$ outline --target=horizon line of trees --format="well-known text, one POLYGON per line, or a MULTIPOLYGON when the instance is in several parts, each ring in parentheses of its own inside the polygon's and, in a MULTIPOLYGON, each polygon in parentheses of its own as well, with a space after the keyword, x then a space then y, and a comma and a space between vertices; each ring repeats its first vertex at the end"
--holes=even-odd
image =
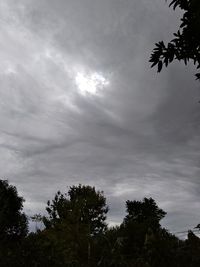
POLYGON ((104 193, 88 185, 71 186, 66 194, 58 191, 52 201, 48 201, 46 209, 48 215, 44 216, 37 214, 32 217, 33 221, 44 223, 44 229, 39 229, 35 232, 28 232, 28 218, 23 212, 23 205, 24 199, 18 195, 16 187, 9 184, 7 180, 0 180, 0 266, 13 267, 23 266, 38 267, 55 267, 59 266, 70 267, 151 267, 200 267, 200 239, 189 229, 186 240, 181 240, 160 225, 160 221, 165 217, 166 212, 158 207, 154 199, 145 197, 142 201, 132 200, 126 200, 126 215, 119 226, 109 227, 106 222, 106 217, 108 210, 104 193))

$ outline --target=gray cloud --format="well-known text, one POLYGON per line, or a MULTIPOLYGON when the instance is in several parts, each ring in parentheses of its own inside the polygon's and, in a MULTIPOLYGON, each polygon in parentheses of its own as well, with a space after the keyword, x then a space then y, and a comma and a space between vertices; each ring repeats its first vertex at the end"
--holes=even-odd
POLYGON ((192 66, 186 68, 175 63, 158 75, 149 66, 148 59, 154 44, 157 40, 170 38, 170 33, 176 30, 178 14, 169 9, 165 3, 159 0, 153 1, 112 0, 98 1, 91 0, 79 1, 63 0, 55 1, 10 0, 0 2, 1 25, 0 30, 0 57, 1 61, 0 72, 0 122, 1 126, 0 139, 0 159, 1 175, 15 184, 26 200, 25 209, 29 214, 44 210, 45 202, 53 197, 54 193, 59 189, 67 190, 67 186, 80 183, 95 185, 99 189, 105 191, 110 207, 109 222, 114 223, 120 222, 125 214, 125 199, 140 199, 146 196, 152 196, 169 213, 163 224, 174 231, 190 228, 199 222, 199 159, 199 97, 198 84, 194 80, 192 66), (87 75, 99 73, 109 81, 109 85, 98 89, 98 95, 81 95, 76 84, 77 74, 83 72, 87 75))

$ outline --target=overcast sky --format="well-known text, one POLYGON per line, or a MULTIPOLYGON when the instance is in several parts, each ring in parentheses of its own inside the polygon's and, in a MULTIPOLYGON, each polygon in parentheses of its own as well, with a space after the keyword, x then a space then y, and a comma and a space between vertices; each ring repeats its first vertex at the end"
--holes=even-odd
POLYGON ((110 210, 108 218, 110 223, 120 223, 125 213, 125 201, 151 196, 168 213, 162 224, 174 232, 192 228, 200 222, 200 185, 199 181, 200 169, 199 159, 200 153, 199 143, 200 139, 200 106, 198 102, 200 97, 199 84, 194 77, 195 70, 191 66, 187 67, 174 63, 160 74, 150 68, 148 61, 155 42, 162 40, 170 40, 178 25, 178 13, 169 8, 165 0, 6 0, 0 0, 0 7, 0 163, 1 177, 16 185, 19 192, 26 199, 25 210, 28 214, 44 211, 48 199, 52 199, 58 189, 66 193, 70 185, 79 184, 88 184, 104 191, 110 210))

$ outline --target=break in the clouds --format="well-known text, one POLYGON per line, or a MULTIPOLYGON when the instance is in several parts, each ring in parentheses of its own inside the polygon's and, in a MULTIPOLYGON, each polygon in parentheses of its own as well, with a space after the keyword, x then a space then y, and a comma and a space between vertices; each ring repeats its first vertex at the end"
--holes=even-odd
POLYGON ((1 0, 0 5, 0 134, 0 157, 1 177, 6 178, 15 185, 26 200, 25 207, 28 214, 44 211, 46 200, 53 198, 55 192, 59 189, 67 191, 67 186, 80 183, 94 185, 105 192, 110 208, 109 223, 119 223, 125 214, 125 200, 130 199, 139 199, 152 196, 168 214, 163 224, 173 231, 182 230, 194 227, 200 220, 199 147, 200 136, 199 131, 200 112, 198 83, 194 81, 192 67, 184 67, 178 64, 173 64, 159 75, 150 68, 148 61, 152 49, 156 41, 169 38, 178 25, 178 13, 170 10, 164 0, 122 0, 54 0, 1 0))

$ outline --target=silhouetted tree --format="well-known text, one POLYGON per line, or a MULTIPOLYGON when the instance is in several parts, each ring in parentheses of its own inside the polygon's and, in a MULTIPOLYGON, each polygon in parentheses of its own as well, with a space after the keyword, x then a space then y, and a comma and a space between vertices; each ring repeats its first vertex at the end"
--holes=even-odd
POLYGON ((123 248, 125 240, 123 235, 119 226, 115 226, 115 227, 108 228, 104 234, 99 237, 98 242, 98 262, 98 266, 119 267, 126 267, 127 265, 125 256, 123 252, 123 248))
POLYGON ((177 252, 176 257, 180 267, 199 267, 200 265, 200 238, 195 235, 192 231, 188 231, 188 235, 186 240, 182 241, 179 246, 179 248, 177 252))
MULTIPOLYGON (((178 6, 183 12, 183 15, 181 19, 180 29, 176 32, 178 33, 174 33, 174 38, 166 45, 163 41, 156 43, 156 46, 153 51, 150 60, 152 63, 152 67, 156 65, 158 66, 158 72, 162 71, 162 65, 169 66, 167 65, 176 59, 182 61, 186 64, 191 60, 196 66, 198 70, 200 67, 200 26, 199 28, 200 22, 200 0, 173 0, 170 4, 175 10, 178 6)), ((200 73, 196 73, 196 79, 200 79, 200 73)))
POLYGON ((67 194, 62 194, 61 192, 57 192, 52 202, 48 201, 46 210, 47 210, 49 216, 42 218, 48 234, 48 236, 52 236, 57 243, 57 245, 62 247, 63 251, 67 251, 68 259, 70 258, 73 264, 78 264, 78 266, 92 266, 93 262, 92 254, 95 246, 95 238, 106 230, 107 226, 105 222, 108 209, 103 192, 96 191, 94 187, 78 185, 80 186, 71 186, 67 194))
POLYGON ((76 224, 88 225, 90 234, 93 235, 97 234, 103 231, 107 226, 105 222, 106 218, 106 215, 108 211, 108 207, 106 204, 106 199, 103 195, 104 192, 96 191, 94 187, 88 186, 84 186, 80 185, 78 186, 74 186, 70 187, 70 189, 67 194, 62 194, 59 190, 52 201, 52 202, 48 201, 46 209, 50 217, 44 217, 44 223, 47 228, 52 227, 58 223, 65 221, 76 224))
POLYGON ((0 240, 7 239, 18 239, 22 237, 25 237, 28 231, 27 220, 27 218, 23 212, 22 214, 23 203, 24 201, 22 197, 19 197, 15 186, 9 185, 7 180, 0 180, 0 240))
POLYGON ((129 199, 126 203, 126 206, 128 215, 126 216, 124 220, 125 224, 129 222, 134 222, 142 224, 144 223, 148 227, 155 229, 160 227, 160 223, 159 225, 160 220, 164 218, 166 214, 166 212, 159 208, 156 203, 152 198, 144 198, 144 200, 142 201, 129 201, 129 199))
POLYGON ((15 186, 9 185, 7 180, 0 180, 0 266, 5 266, 14 267, 23 266, 23 254, 22 245, 24 241, 25 235, 26 237, 28 231, 28 227, 27 218, 23 212, 22 214, 23 202, 23 198, 18 196, 17 190, 15 186))
POLYGON ((108 208, 106 204, 106 200, 102 192, 96 191, 94 187, 78 185, 80 186, 71 186, 67 194, 57 193, 52 201, 48 201, 47 210, 49 216, 43 217, 39 214, 32 217, 36 222, 43 219, 45 226, 43 230, 37 229, 36 233, 30 233, 26 236, 27 230, 27 221, 26 217, 22 212, 22 208, 23 198, 19 197, 15 187, 9 185, 7 181, 0 180, 0 199, 1 203, 0 218, 1 233, 0 240, 0 267, 41 267, 45 266, 52 267, 137 267, 200 267, 200 239, 191 231, 188 232, 188 236, 186 240, 180 240, 165 229, 161 227, 160 221, 167 213, 159 208, 156 203, 152 198, 145 198, 141 201, 126 201, 126 208, 127 214, 120 226, 111 227, 107 227, 105 221, 108 208))
POLYGON ((144 198, 143 201, 126 201, 126 208, 127 214, 123 222, 120 227, 120 235, 123 241, 123 245, 121 249, 121 252, 126 260, 128 266, 151 266, 150 256, 151 255, 155 254, 156 249, 154 249, 152 245, 158 238, 160 230, 161 232, 160 220, 165 217, 166 212, 159 208, 155 202, 152 198, 144 198), (148 254, 148 257, 145 256, 148 254))

